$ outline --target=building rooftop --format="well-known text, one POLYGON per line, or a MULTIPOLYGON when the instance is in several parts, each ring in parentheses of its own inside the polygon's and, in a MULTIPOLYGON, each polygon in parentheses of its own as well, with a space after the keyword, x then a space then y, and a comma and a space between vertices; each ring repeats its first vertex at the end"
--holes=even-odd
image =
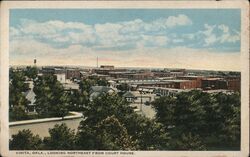
POLYGON ((111 90, 115 90, 111 88, 106 86, 92 86, 91 88, 91 92, 107 92, 111 90))
POLYGON ((165 82, 189 82, 191 80, 181 80, 175 79, 177 80, 162 80, 165 82))
POLYGON ((224 78, 205 78, 202 80, 212 80, 210 81, 215 80, 222 80, 224 78))
POLYGON ((124 94, 123 93, 123 97, 128 98, 134 98, 136 96, 134 94, 128 91, 124 94))
POLYGON ((65 89, 79 89, 79 85, 75 83, 64 83, 63 86, 65 89))

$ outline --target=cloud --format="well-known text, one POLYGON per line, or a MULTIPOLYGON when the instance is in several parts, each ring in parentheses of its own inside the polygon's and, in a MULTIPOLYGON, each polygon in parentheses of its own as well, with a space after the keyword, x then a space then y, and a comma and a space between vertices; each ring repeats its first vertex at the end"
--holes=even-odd
MULTIPOLYGON (((181 14, 176 16, 163 17, 149 22, 144 22, 143 20, 139 19, 114 23, 109 23, 90 25, 84 23, 76 22, 65 22, 57 20, 51 21, 41 22, 33 21, 35 20, 23 19, 21 20, 21 24, 17 27, 11 27, 10 30, 11 40, 24 40, 28 38, 32 38, 41 42, 49 44, 56 47, 62 47, 69 46, 72 44, 79 44, 87 46, 94 48, 102 48, 100 47, 106 48, 110 47, 111 48, 115 46, 120 47, 133 47, 138 42, 144 42, 145 36, 149 36, 151 33, 151 37, 156 40, 152 45, 157 46, 166 46, 162 44, 167 43, 165 37, 153 37, 153 34, 159 34, 166 33, 168 30, 174 28, 172 27, 191 25, 192 21, 185 15, 181 14)), ((149 42, 150 45, 153 42, 149 42)), ((149 41, 148 39, 145 40, 149 41)))
POLYGON ((125 67, 129 67, 170 68, 188 68, 192 69, 227 70, 240 70, 240 53, 230 53, 225 55, 225 53, 213 51, 209 51, 204 49, 196 49, 184 47, 167 48, 151 47, 141 47, 136 49, 130 50, 126 50, 121 53, 120 51, 116 51, 104 50, 96 51, 90 48, 87 48, 82 45, 72 45, 66 48, 58 49, 59 48, 54 48, 47 44, 43 44, 35 41, 30 40, 28 41, 23 41, 22 43, 12 42, 11 47, 10 64, 15 65, 31 65, 34 58, 37 58, 38 65, 69 65, 92 66, 96 66, 96 57, 99 56, 99 64, 111 64, 116 66, 125 67), (32 46, 26 44, 28 43, 32 44, 32 46), (19 47, 21 43, 23 46, 19 47))
POLYGON ((192 21, 185 15, 181 14, 176 17, 177 16, 171 16, 166 19, 165 24, 167 27, 172 27, 176 26, 180 25, 178 26, 192 25, 192 21))
POLYGON ((205 24, 201 27, 196 29, 190 29, 195 23, 187 16, 183 14, 173 16, 163 17, 150 21, 144 21, 141 19, 112 23, 99 23, 91 25, 78 22, 66 22, 57 20, 41 22, 26 19, 22 19, 20 25, 14 27, 10 27, 10 50, 11 64, 31 64, 34 57, 38 57, 38 63, 46 65, 50 64, 53 65, 59 64, 76 65, 83 65, 96 66, 96 57, 98 56, 102 64, 113 64, 116 66, 136 66, 159 67, 170 67, 191 68, 210 69, 239 70, 239 52, 232 50, 232 44, 239 43, 240 39, 240 33, 224 24, 205 24), (217 47, 225 46, 230 53, 221 52, 217 47))
POLYGON ((193 33, 189 33, 183 34, 181 36, 182 39, 187 40, 192 40, 194 44, 191 45, 193 45, 196 43, 196 45, 200 45, 197 43, 201 43, 204 48, 209 48, 207 47, 213 48, 214 45, 222 44, 226 44, 224 45, 220 45, 220 47, 226 46, 230 48, 230 45, 227 44, 235 43, 240 41, 240 34, 238 31, 230 29, 229 26, 223 24, 219 25, 214 25, 204 24, 204 25, 203 29, 193 33))
POLYGON ((222 31, 223 31, 223 33, 219 39, 220 43, 226 43, 224 42, 234 43, 240 40, 240 34, 239 32, 234 30, 233 32, 229 30, 229 27, 225 25, 219 25, 218 28, 219 29, 222 31))
POLYGON ((224 33, 228 33, 229 31, 229 27, 223 24, 221 25, 219 25, 218 28, 219 29, 223 31, 224 33))

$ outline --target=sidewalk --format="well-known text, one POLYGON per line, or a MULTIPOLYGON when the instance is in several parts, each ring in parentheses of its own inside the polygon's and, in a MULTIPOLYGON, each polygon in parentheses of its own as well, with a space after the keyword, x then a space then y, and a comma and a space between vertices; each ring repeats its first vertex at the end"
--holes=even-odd
POLYGON ((37 119, 30 120, 26 120, 11 122, 10 121, 9 126, 14 126, 28 124, 38 123, 49 122, 54 121, 65 120, 72 119, 81 118, 83 117, 82 113, 76 112, 68 112, 75 115, 69 116, 67 116, 62 119, 62 117, 47 118, 37 119))

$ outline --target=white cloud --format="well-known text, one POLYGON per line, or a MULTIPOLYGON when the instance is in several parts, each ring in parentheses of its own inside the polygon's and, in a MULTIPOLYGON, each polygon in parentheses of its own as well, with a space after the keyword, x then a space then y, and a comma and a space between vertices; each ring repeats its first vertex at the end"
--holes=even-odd
MULTIPOLYGON (((148 24, 144 22, 140 19, 134 19, 136 20, 123 22, 121 24, 122 27, 120 29, 121 33, 133 33, 137 32, 136 33, 140 32, 144 30, 144 26, 145 28, 148 24)), ((149 30, 145 30, 148 31, 152 31, 151 29, 147 29, 149 30)))
POLYGON ((158 48, 160 47, 150 48, 142 47, 132 50, 127 50, 122 52, 116 51, 106 51, 102 50, 98 51, 94 51, 93 49, 87 48, 81 45, 72 45, 67 48, 59 49, 54 48, 47 44, 40 43, 32 40, 27 41, 19 42, 12 41, 10 49, 11 53, 10 58, 10 64, 15 65, 21 64, 28 65, 32 64, 33 59, 36 57, 38 61, 38 65, 71 65, 94 66, 96 65, 96 58, 98 55, 100 64, 111 64, 117 66, 134 66, 143 67, 174 68, 182 68, 220 70, 240 70, 240 53, 230 53, 226 54, 221 52, 212 52, 202 49, 195 49, 183 47, 170 48, 158 48), (30 45, 26 44, 30 42, 30 45))
POLYGON ((181 43, 185 41, 182 39, 173 39, 173 43, 181 43))
POLYGON ((174 48, 168 48, 177 45, 190 43, 196 46, 199 41, 207 48, 218 42, 223 43, 233 43, 240 40, 240 36, 239 32, 230 29, 230 27, 225 25, 213 25, 205 24, 203 30, 193 30, 198 32, 191 32, 181 34, 177 32, 170 32, 174 27, 192 25, 192 21, 185 15, 180 15, 157 19, 150 22, 146 22, 140 19, 114 23, 109 23, 90 25, 78 22, 70 22, 56 21, 38 22, 30 20, 23 20, 19 26, 10 28, 11 39, 10 44, 11 60, 11 64, 30 64, 34 57, 38 57, 39 64, 58 64, 87 65, 92 66, 96 64, 96 56, 100 57, 100 63, 105 64, 113 64, 116 66, 136 66, 169 67, 212 69, 239 70, 239 53, 232 53, 228 54, 215 52, 211 52, 201 49, 194 49, 182 47, 174 48), (125 47, 123 51, 116 51, 116 47, 125 47))
POLYGON ((165 25, 168 27, 173 27, 178 25, 182 26, 187 25, 191 25, 192 23, 192 21, 185 15, 181 14, 177 16, 178 17, 172 16, 168 17, 166 20, 165 25))
POLYGON ((227 26, 223 24, 221 25, 211 25, 205 24, 204 26, 205 30, 199 32, 194 35, 199 36, 202 34, 206 37, 203 37, 204 41, 204 46, 209 46, 215 44, 216 42, 225 43, 234 43, 240 40, 240 35, 237 31, 233 31, 227 26), (218 33, 219 32, 221 33, 218 33))
POLYGON ((216 26, 217 25, 211 25, 213 26, 206 24, 204 24, 205 31, 204 29, 203 33, 204 35, 209 36, 211 35, 213 31, 216 26))
POLYGON ((228 33, 229 31, 229 27, 223 24, 224 25, 219 25, 218 28, 219 29, 223 31, 224 33, 228 33))
POLYGON ((215 34, 212 34, 208 35, 205 39, 205 44, 206 46, 210 45, 214 43, 218 40, 215 34))
MULTIPOLYGON (((158 31, 156 32, 166 31, 171 28, 176 26, 180 26, 191 25, 192 21, 185 15, 181 14, 176 16, 171 16, 164 18, 156 19, 150 22, 145 22, 140 19, 135 19, 135 20, 113 23, 109 23, 90 25, 78 22, 65 22, 57 20, 44 22, 39 22, 32 20, 22 19, 21 23, 17 28, 11 27, 11 36, 14 40, 18 39, 22 40, 27 38, 29 36, 40 41, 47 43, 61 45, 65 46, 66 43, 71 44, 93 45, 93 48, 98 47, 103 47, 126 46, 140 42, 140 40, 144 40, 143 36, 147 35, 153 32, 158 31)), ((158 43, 158 46, 164 46, 163 43, 166 43, 167 38, 163 37, 154 37, 154 45, 158 43)))

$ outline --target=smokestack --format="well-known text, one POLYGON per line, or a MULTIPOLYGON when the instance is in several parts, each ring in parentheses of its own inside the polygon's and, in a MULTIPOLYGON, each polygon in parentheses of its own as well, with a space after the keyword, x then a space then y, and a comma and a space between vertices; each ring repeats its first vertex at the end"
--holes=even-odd
POLYGON ((98 56, 97 58, 97 69, 98 67, 98 56))
POLYGON ((38 60, 34 59, 34 66, 36 66, 37 61, 38 60))

